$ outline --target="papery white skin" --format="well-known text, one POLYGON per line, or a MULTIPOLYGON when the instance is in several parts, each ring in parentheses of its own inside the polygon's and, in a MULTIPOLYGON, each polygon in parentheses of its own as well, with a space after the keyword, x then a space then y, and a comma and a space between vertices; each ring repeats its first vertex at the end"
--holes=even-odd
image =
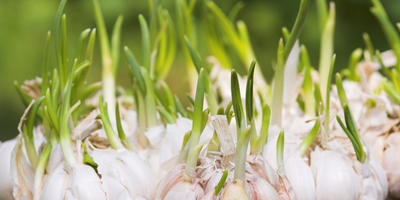
POLYGON ((279 187, 279 176, 276 170, 274 170, 267 160, 265 160, 263 156, 259 154, 254 155, 250 154, 247 159, 246 171, 250 176, 254 176, 255 175, 265 180, 270 184, 276 189, 280 188, 279 187))
MULTIPOLYGON (((164 173, 170 169, 164 169, 161 167, 166 162, 177 157, 179 154, 182 146, 182 142, 184 137, 187 132, 191 130, 192 126, 192 120, 185 118, 179 117, 175 124, 168 124, 166 128, 162 126, 158 126, 150 128, 145 134, 149 141, 152 147, 143 150, 139 153, 140 157, 149 162, 149 163, 156 173, 164 173)), ((213 136, 214 129, 210 125, 206 125, 200 137, 200 144, 204 144, 203 148, 200 153, 200 155, 206 155, 207 145, 213 136)))
MULTIPOLYGON (((153 148, 159 153, 158 155, 157 168, 161 164, 175 157, 179 154, 184 136, 187 132, 191 130, 192 122, 190 119, 179 117, 174 124, 167 124, 165 129, 163 126, 154 127, 148 130, 145 134, 153 148)), ((151 157, 148 159, 152 159, 151 157)), ((156 164, 152 165, 155 166, 156 164)))
MULTIPOLYGON (((368 74, 365 69, 369 66, 364 65, 364 70, 362 74, 361 84, 355 82, 347 81, 343 82, 344 86, 354 118, 357 124, 361 129, 360 134, 362 141, 367 141, 364 144, 364 149, 368 152, 365 164, 359 165, 359 174, 362 179, 362 199, 385 199, 387 195, 388 185, 387 181, 385 177, 385 172, 380 164, 376 163, 384 160, 385 138, 382 134, 390 129, 394 125, 394 121, 389 119, 387 115, 388 111, 393 109, 387 96, 382 92, 378 95, 372 92, 371 87, 377 87, 368 83, 382 77, 375 72, 368 74), (376 105, 371 108, 366 106, 367 100, 372 99, 375 101, 376 105), (366 80, 368 75, 370 79, 375 77, 375 79, 370 80, 366 80)), ((338 104, 337 93, 334 89, 335 93, 331 95, 333 98, 332 102, 338 104)), ((348 144, 343 144, 346 148, 341 148, 342 152, 349 150, 349 142, 345 142, 348 144)), ((336 128, 340 129, 338 125, 335 123, 336 128)), ((392 176, 388 176, 389 180, 392 176)))
POLYGON ((223 157, 226 157, 235 154, 235 145, 237 141, 237 137, 236 126, 235 120, 231 120, 231 122, 229 125, 225 115, 218 115, 214 116, 210 116, 210 121, 211 125, 214 129, 216 132, 218 139, 220 142, 220 150, 223 155, 223 157))
MULTIPOLYGON (((276 155, 276 149, 277 142, 279 135, 280 129, 276 126, 271 126, 269 130, 269 138, 267 143, 264 147, 263 156, 264 158, 270 165, 275 171, 278 170, 278 167, 276 155), (270 135, 275 135, 271 138, 270 135)), ((297 148, 301 141, 299 137, 297 135, 286 132, 285 135, 284 154, 284 158, 288 158, 292 155, 297 153, 297 148)))
POLYGON ((127 189, 118 181, 111 177, 107 176, 102 176, 101 179, 103 183, 103 187, 107 197, 107 199, 126 200, 132 199, 127 189))
POLYGON ((70 186, 72 193, 77 199, 94 200, 99 200, 106 199, 106 195, 101 183, 100 179, 92 167, 82 164, 78 164, 73 166, 68 170, 70 175, 70 186))
POLYGON ((33 199, 34 177, 34 172, 33 168, 28 160, 23 143, 23 139, 21 133, 17 138, 17 143, 14 148, 12 153, 11 164, 11 172, 14 182, 13 195, 14 199, 33 199))
POLYGON ((56 169, 59 165, 64 159, 64 157, 60 144, 56 144, 52 146, 52 150, 49 157, 46 167, 46 171, 49 173, 56 169))
POLYGON ((109 149, 102 150, 98 149, 94 149, 89 152, 93 159, 98 165, 97 169, 99 174, 103 177, 107 177, 107 179, 113 179, 127 189, 131 197, 144 197, 148 196, 154 183, 154 173, 149 165, 144 161, 134 152, 126 150, 117 150, 117 151, 109 149))
POLYGON ((318 148, 311 153, 311 166, 314 175, 316 187, 316 199, 321 200, 334 200, 338 199, 345 200, 352 200, 360 198, 361 185, 361 181, 354 170, 352 166, 352 161, 347 157, 340 153, 328 150, 322 150, 318 148))
POLYGON ((380 199, 382 200, 386 199, 386 198, 388 194, 388 183, 386 178, 386 174, 383 169, 381 165, 375 160, 371 159, 367 156, 367 159, 365 163, 361 164, 362 187, 362 190, 361 199, 366 200, 376 200, 380 199))
POLYGON ((14 185, 11 173, 11 162, 12 152, 16 144, 16 139, 12 139, 4 142, 0 142, 0 195, 0 199, 9 200, 13 199, 12 198, 13 185, 14 185))
POLYGON ((181 163, 177 165, 177 161, 172 163, 167 163, 173 165, 173 167, 169 166, 166 167, 170 169, 161 179, 157 184, 156 189, 153 194, 152 199, 163 199, 170 190, 176 184, 182 179, 185 167, 185 165, 181 163))
POLYGON ((263 199, 267 198, 273 200, 278 200, 280 199, 279 195, 273 186, 264 179, 261 178, 256 176, 251 177, 247 178, 247 180, 251 179, 251 181, 249 181, 250 186, 253 193, 252 196, 253 198, 251 199, 263 199))
POLYGON ((61 200, 70 198, 77 199, 93 200, 97 200, 107 199, 100 179, 94 170, 94 169, 87 165, 81 164, 76 164, 72 166, 68 166, 64 161, 50 174, 47 176, 42 192, 40 199, 47 200, 61 200))
POLYGON ((285 160, 284 164, 285 168, 285 174, 290 183, 291 187, 295 194, 297 200, 313 200, 316 198, 315 193, 315 186, 314 177, 311 168, 305 163, 304 159, 297 155, 294 155, 285 160))
POLYGON ((51 200, 49 199, 56 200, 63 199, 69 183, 69 176, 66 171, 63 164, 59 164, 44 180, 45 184, 44 184, 40 199, 47 200, 51 200))
POLYGON ((174 185, 169 191, 163 199, 164 200, 176 200, 180 199, 191 200, 196 200, 203 196, 204 196, 204 192, 202 188, 197 184, 193 184, 185 181, 180 181, 174 185))
POLYGON ((400 159, 398 159, 400 150, 400 133, 392 133, 387 139, 387 148, 384 153, 385 158, 383 163, 383 167, 384 167, 387 173, 388 180, 390 192, 391 195, 396 198, 400 198, 400 172, 399 168, 400 164, 400 159))
MULTIPOLYGON (((124 128, 125 132, 127 138, 131 138, 134 134, 136 131, 138 127, 137 122, 137 112, 131 109, 128 109, 122 106, 120 107, 121 119, 122 127, 124 128)), ((120 105, 122 105, 122 102, 120 102, 120 105)))

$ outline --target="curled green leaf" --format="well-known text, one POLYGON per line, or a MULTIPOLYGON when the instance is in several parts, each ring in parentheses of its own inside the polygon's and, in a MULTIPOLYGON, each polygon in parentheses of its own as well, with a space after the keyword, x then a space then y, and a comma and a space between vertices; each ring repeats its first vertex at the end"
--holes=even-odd
POLYGON ((221 177, 220 181, 218 183, 215 187, 215 195, 218 195, 219 191, 220 192, 224 185, 226 181, 228 174, 228 170, 225 170, 221 177))
POLYGON ((250 70, 247 81, 246 90, 246 110, 247 120, 249 124, 253 117, 253 88, 255 63, 254 60, 251 64, 250 70))
MULTIPOLYGON (((242 103, 240 92, 240 88, 238 80, 238 76, 236 72, 236 71, 233 70, 231 74, 231 88, 232 102, 233 108, 235 115, 236 121, 236 125, 238 128, 238 130, 242 130, 245 128, 245 118, 242 103)), ((240 131, 238 131, 239 134, 240 131)))

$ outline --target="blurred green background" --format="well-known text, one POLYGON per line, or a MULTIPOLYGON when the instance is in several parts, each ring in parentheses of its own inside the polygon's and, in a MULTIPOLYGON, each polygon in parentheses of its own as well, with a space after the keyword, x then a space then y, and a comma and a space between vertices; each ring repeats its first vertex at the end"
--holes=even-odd
MULTIPOLYGON (((42 55, 46 32, 53 27, 56 9, 59 1, 53 0, 0 0, 0 140, 12 138, 17 134, 17 125, 24 108, 13 85, 14 79, 20 82, 39 76, 41 71, 42 55)), ((255 53, 261 66, 265 68, 266 75, 269 79, 272 75, 272 64, 275 59, 278 41, 281 36, 281 27, 286 26, 290 28, 295 18, 299 1, 289 0, 246 0, 237 18, 244 20, 247 25, 255 53)), ((361 33, 368 32, 376 49, 384 50, 389 47, 376 20, 369 11, 371 1, 365 0, 336 0, 336 22, 335 51, 337 55, 337 64, 335 70, 347 65, 348 57, 353 49, 364 46, 361 33)), ((100 0, 108 28, 111 28, 118 15, 122 14, 125 18, 123 27, 122 44, 127 45, 136 53, 140 54, 140 31, 137 16, 141 13, 148 17, 148 0, 100 0)), ((69 0, 65 11, 68 18, 68 27, 69 53, 73 56, 78 43, 79 33, 86 28, 95 26, 91 0, 69 0)), ((318 20, 316 16, 315 0, 311 0, 312 4, 300 41, 307 46, 314 66, 318 64, 319 33, 318 20)), ((392 21, 400 22, 400 0, 382 0, 392 21)), ((174 73, 170 73, 168 80, 172 85, 174 91, 182 90, 182 82, 188 81, 179 76, 179 68, 173 68, 174 73)), ((128 70, 125 59, 122 55, 118 81, 118 85, 128 85, 129 81, 128 70)), ((100 67, 98 42, 96 48, 96 59, 91 71, 91 80, 100 80, 100 67)), ((237 1, 215 0, 217 4, 227 13, 237 1)), ((170 9, 171 15, 174 16, 172 0, 162 0, 163 4, 170 9)), ((201 12, 196 12, 196 23, 201 20, 201 12)), ((178 61, 184 57, 178 53, 176 64, 183 63, 178 61)), ((206 49, 200 45, 200 49, 206 49)))

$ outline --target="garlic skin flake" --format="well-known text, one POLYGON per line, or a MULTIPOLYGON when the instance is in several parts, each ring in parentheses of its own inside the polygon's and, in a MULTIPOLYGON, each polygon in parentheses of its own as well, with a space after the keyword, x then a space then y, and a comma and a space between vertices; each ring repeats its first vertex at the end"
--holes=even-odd
POLYGON ((18 200, 19 199, 33 199, 34 177, 34 171, 31 165, 27 159, 26 153, 24 152, 23 141, 22 137, 18 135, 17 142, 12 152, 11 163, 11 173, 14 181, 13 194, 13 198, 18 200))
POLYGON ((0 199, 5 200, 11 200, 12 198, 13 184, 13 179, 11 173, 11 164, 12 152, 16 144, 16 139, 12 139, 4 142, 0 142, 0 195, 0 199))
POLYGON ((279 195, 275 188, 266 180, 262 178, 257 175, 252 175, 246 174, 246 181, 248 182, 250 193, 251 191, 251 199, 264 199, 266 198, 272 200, 280 200, 279 195))

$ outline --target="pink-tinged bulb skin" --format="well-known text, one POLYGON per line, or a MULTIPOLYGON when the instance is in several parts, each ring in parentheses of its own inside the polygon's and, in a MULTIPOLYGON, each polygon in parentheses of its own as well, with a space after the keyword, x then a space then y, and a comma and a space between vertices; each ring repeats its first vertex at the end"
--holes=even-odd
POLYGON ((172 187, 170 191, 166 194, 165 198, 162 199, 167 200, 176 200, 180 199, 191 200, 196 200, 205 195, 202 188, 197 184, 193 184, 189 182, 185 181, 180 181, 172 187))
POLYGON ((252 193, 252 199, 255 200, 269 199, 270 200, 280 200, 279 194, 278 193, 272 185, 268 183, 265 179, 257 177, 254 177, 250 180, 248 180, 249 186, 250 184, 250 189, 252 193))

